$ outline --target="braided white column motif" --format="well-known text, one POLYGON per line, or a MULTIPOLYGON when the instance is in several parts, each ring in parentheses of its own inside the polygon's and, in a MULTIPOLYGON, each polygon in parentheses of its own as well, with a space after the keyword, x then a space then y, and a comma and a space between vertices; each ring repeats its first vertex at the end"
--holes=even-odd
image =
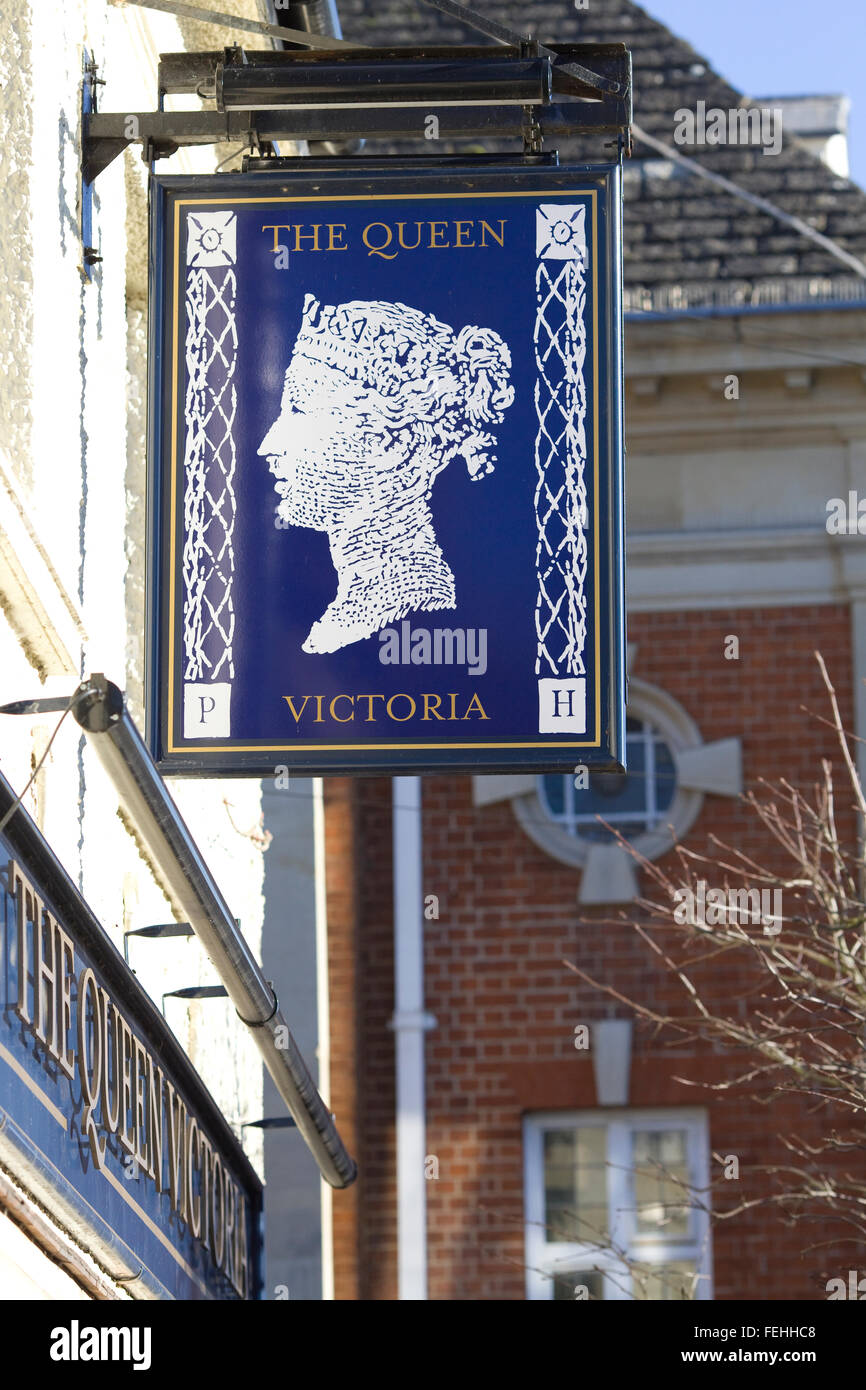
POLYGON ((187 389, 185 399, 183 593, 184 733, 186 737, 227 736, 230 732, 230 698, 234 669, 232 648, 235 618, 233 603, 236 445, 233 432, 237 402, 234 378, 237 358, 236 299, 236 214, 226 212, 203 212, 187 214, 186 343, 187 389))
POLYGON ((584 650, 587 636, 585 587, 588 567, 586 468, 586 387, 584 364, 586 349, 586 279, 588 258, 585 234, 584 205, 542 204, 536 211, 537 307, 534 340, 537 371, 535 400, 538 423, 535 453, 537 476, 535 505, 538 533, 536 564, 538 579, 536 618, 540 732, 586 733, 584 650))

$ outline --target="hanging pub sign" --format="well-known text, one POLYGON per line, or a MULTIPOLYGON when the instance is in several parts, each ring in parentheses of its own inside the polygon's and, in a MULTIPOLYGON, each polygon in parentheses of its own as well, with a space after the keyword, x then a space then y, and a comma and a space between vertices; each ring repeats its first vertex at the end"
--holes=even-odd
POLYGON ((150 427, 152 546, 149 741, 164 772, 268 775, 281 765, 304 773, 547 770, 621 764, 624 744, 622 510, 620 174, 616 165, 590 166, 382 163, 370 159, 228 176, 155 178, 153 186, 150 427))
MULTIPOLYGON (((17 808, 0 840, 0 1165, 76 1244, 135 1299, 259 1299, 262 1186, 230 1127, 169 1028, 25 811, 17 808)), ((0 773, 0 821, 15 802, 12 790, 0 773)))

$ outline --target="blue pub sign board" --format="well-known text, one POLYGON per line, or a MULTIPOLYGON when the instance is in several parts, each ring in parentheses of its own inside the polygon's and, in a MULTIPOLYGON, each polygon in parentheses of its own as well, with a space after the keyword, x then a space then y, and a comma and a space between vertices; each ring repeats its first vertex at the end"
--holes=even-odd
POLYGON ((167 772, 269 775, 281 764, 305 773, 548 770, 622 764, 624 744, 621 362, 621 192, 618 166, 391 163, 360 159, 238 175, 153 180, 150 431, 152 545, 149 740, 157 763, 167 772))
MULTIPOLYGON (((258 1299, 262 1187, 230 1128, 170 1030, 26 813, 18 808, 0 839, 0 1165, 99 1265, 138 1299, 258 1299)), ((0 819, 13 803, 12 790, 0 774, 0 819)))

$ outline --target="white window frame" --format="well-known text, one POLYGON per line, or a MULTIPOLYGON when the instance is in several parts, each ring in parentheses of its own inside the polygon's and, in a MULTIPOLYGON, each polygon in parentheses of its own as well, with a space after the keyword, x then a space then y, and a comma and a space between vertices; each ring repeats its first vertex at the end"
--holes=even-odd
POLYGON ((624 1249, 636 1263, 645 1264, 692 1259, 698 1275, 694 1296, 695 1300, 712 1300, 712 1261, 711 1230, 708 1212, 695 1205, 690 1212, 689 1237, 662 1240, 637 1234, 631 1158, 631 1135, 638 1128, 686 1130, 688 1181, 697 1191, 700 1204, 709 1206, 710 1161, 707 1112, 697 1108, 639 1109, 641 1108, 527 1113, 523 1121, 526 1296, 528 1300, 553 1300, 553 1274, 581 1267, 600 1271, 604 1280, 604 1300, 626 1300, 634 1298, 633 1280, 625 1261, 613 1250, 603 1250, 585 1242, 547 1242, 544 1237, 544 1167, 543 1138, 545 1131, 594 1126, 607 1131, 608 1188, 610 1232, 615 1249, 624 1249))

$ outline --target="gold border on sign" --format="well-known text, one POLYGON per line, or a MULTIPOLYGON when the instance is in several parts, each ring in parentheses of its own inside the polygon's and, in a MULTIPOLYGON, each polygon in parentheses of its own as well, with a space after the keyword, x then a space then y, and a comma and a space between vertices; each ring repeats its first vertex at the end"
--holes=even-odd
POLYGON ((601 746, 599 492, 598 339, 598 258, 597 189, 560 188, 489 192, 364 194, 360 195, 337 194, 301 196, 178 198, 174 204, 173 314, 171 385, 171 473, 169 543, 170 567, 169 582, 168 697, 167 752, 240 753, 362 751, 430 751, 502 749, 575 749, 601 746), (174 740, 175 716, 178 710, 175 686, 175 643, 177 511, 177 444, 179 348, 180 208, 211 205, 230 207, 244 204, 345 202, 412 201, 456 199, 566 197, 570 196, 591 197, 592 215, 593 357, 593 387, 595 670, 595 740, 543 742, 475 742, 397 743, 367 742, 359 744, 294 743, 220 744, 174 740))

